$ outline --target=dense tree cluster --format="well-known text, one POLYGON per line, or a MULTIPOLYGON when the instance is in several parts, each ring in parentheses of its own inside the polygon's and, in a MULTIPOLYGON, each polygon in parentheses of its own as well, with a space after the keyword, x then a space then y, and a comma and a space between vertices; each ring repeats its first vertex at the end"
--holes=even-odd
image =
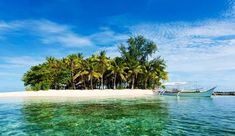
POLYGON ((147 39, 142 36, 137 36, 135 37, 130 37, 127 42, 127 45, 120 45, 119 48, 121 55, 120 57, 110 58, 106 56, 106 52, 102 50, 99 54, 95 54, 87 58, 86 58, 81 54, 71 54, 66 57, 61 59, 57 59, 53 57, 47 57, 45 62, 41 64, 31 67, 30 70, 25 73, 23 77, 24 85, 30 90, 36 90, 59 89, 103 89, 108 88, 117 89, 129 88, 133 89, 137 88, 141 89, 154 88, 161 86, 161 81, 167 80, 167 76, 166 67, 165 61, 160 57, 154 58, 149 58, 157 51, 157 47, 155 43, 147 39))

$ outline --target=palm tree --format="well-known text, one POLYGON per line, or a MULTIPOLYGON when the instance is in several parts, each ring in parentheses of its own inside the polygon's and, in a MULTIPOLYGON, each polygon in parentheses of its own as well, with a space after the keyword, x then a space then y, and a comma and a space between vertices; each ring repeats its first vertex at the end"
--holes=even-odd
POLYGON ((54 57, 47 57, 46 59, 47 63, 46 61, 48 68, 48 69, 50 72, 50 78, 52 79, 51 83, 52 89, 57 89, 58 85, 58 79, 57 81, 58 76, 58 72, 60 69, 60 61, 54 57))
POLYGON ((106 52, 105 51, 101 51, 99 55, 97 57, 98 64, 100 69, 101 79, 101 89, 104 89, 104 75, 105 71, 107 71, 108 66, 109 68, 110 62, 110 61, 106 55, 106 52))
POLYGON ((90 86, 92 90, 93 88, 93 78, 99 79, 101 76, 101 75, 98 71, 98 67, 97 63, 98 65, 97 60, 97 56, 93 55, 91 57, 87 59, 87 62, 85 68, 86 66, 87 76, 88 74, 88 79, 90 82, 90 86))
POLYGON ((147 89, 148 83, 148 81, 152 76, 151 66, 149 62, 146 62, 144 66, 142 68, 142 72, 144 83, 144 89, 147 89))
POLYGON ((165 71, 166 67, 165 61, 159 57, 157 58, 156 58, 150 61, 151 73, 152 76, 151 77, 153 81, 153 88, 156 88, 156 86, 160 86, 161 85, 160 80, 168 80, 168 73, 165 71))
POLYGON ((128 46, 127 47, 123 45, 120 46, 119 49, 121 53, 124 58, 132 57, 136 59, 135 60, 140 62, 142 64, 147 61, 148 61, 148 57, 150 56, 157 51, 157 46, 154 42, 144 38, 143 36, 139 35, 135 37, 130 37, 127 42, 128 44, 128 46))
POLYGON ((131 79, 131 84, 132 82, 131 89, 134 89, 135 88, 134 84, 135 86, 135 79, 137 78, 138 74, 142 73, 142 66, 138 64, 140 63, 138 62, 134 62, 133 60, 133 62, 128 64, 128 70, 129 76, 131 79))
POLYGON ((81 54, 72 54, 63 59, 63 61, 66 67, 69 69, 70 73, 70 81, 71 87, 72 89, 76 89, 75 77, 74 79, 75 75, 76 77, 76 72, 81 66, 81 64, 83 57, 81 54))
POLYGON ((123 45, 119 46, 119 49, 123 58, 124 58, 127 64, 129 69, 128 72, 132 83, 131 88, 134 89, 135 81, 139 73, 142 73, 142 68, 144 64, 144 63, 148 61, 148 57, 150 56, 157 51, 157 47, 155 43, 146 39, 142 36, 137 36, 135 37, 130 37, 127 42, 128 44, 127 48, 125 45, 123 45))
POLYGON ((119 76, 121 80, 126 80, 126 74, 125 70, 127 69, 126 65, 127 64, 123 62, 121 58, 117 57, 112 60, 114 61, 112 61, 110 66, 109 69, 111 72, 111 73, 114 77, 113 85, 113 89, 116 89, 116 84, 117 76, 119 76))
POLYGON ((84 89, 87 89, 86 82, 86 76, 87 76, 89 72, 87 71, 88 67, 87 69, 88 65, 87 67, 88 63, 87 60, 82 60, 81 64, 81 68, 80 66, 79 70, 75 76, 74 75, 74 80, 76 80, 79 76, 81 78, 81 82, 83 82, 83 85, 84 89))

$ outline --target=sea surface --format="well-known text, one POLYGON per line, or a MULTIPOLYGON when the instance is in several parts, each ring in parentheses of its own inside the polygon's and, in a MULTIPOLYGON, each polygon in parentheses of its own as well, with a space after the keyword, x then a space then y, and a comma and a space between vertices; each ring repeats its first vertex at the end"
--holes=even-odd
POLYGON ((203 135, 208 136, 235 135, 235 97, 227 97, 197 98, 184 98, 157 96, 158 97, 153 97, 125 99, 107 99, 99 100, 99 99, 90 101, 86 100, 68 99, 55 98, 53 99, 46 99, 42 98, 32 99, 15 98, 7 99, 0 99, 0 135, 6 136, 11 135, 17 136, 32 135, 53 135, 57 136, 64 135, 76 135, 83 136, 81 135, 116 136, 145 135, 196 135, 194 136, 203 135))

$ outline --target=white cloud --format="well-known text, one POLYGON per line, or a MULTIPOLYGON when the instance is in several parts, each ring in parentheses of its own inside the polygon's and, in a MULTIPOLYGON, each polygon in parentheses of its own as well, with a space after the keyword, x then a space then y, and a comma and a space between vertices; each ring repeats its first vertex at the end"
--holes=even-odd
POLYGON ((5 63, 3 64, 2 65, 1 63, 0 68, 5 68, 9 67, 7 68, 18 67, 29 67, 35 65, 36 65, 43 62, 44 59, 42 58, 38 58, 27 56, 19 56, 17 57, 5 57, 1 58, 1 61, 5 63))
POLYGON ((65 34, 59 35, 49 34, 49 37, 48 35, 44 37, 43 36, 42 42, 45 44, 55 44, 53 43, 63 45, 67 47, 80 47, 93 46, 93 44, 89 38, 79 37, 73 34, 65 34))
POLYGON ((48 20, 17 20, 19 21, 5 22, 0 22, 0 30, 2 30, 0 33, 0 37, 8 37, 8 34, 16 33, 20 35, 21 34, 28 34, 35 37, 44 44, 51 45, 55 45, 55 44, 67 47, 85 47, 99 45, 97 46, 109 45, 113 45, 124 41, 129 37, 128 34, 118 33, 114 31, 108 27, 101 27, 100 30, 95 33, 88 35, 84 36, 80 35, 74 31, 73 30, 70 26, 56 23, 48 20))
POLYGON ((0 23, 0 29, 4 30, 5 33, 1 32, 0 36, 5 36, 9 33, 6 32, 9 31, 18 32, 19 34, 26 33, 30 33, 30 35, 38 36, 44 44, 58 44, 62 46, 69 47, 80 47, 93 46, 93 42, 89 38, 85 36, 81 36, 74 32, 70 27, 66 25, 62 25, 57 23, 46 20, 17 20, 19 21, 15 21, 6 23, 0 23))
POLYGON ((11 27, 8 25, 8 24, 4 22, 0 22, 0 30, 7 28, 11 27))
POLYGON ((33 20, 29 22, 33 23, 31 24, 35 24, 39 27, 36 29, 42 32, 53 33, 55 33, 56 34, 65 32, 72 31, 68 29, 70 29, 68 26, 59 24, 46 20, 42 20, 38 21, 37 20, 33 20))
POLYGON ((225 17, 235 17, 235 1, 234 0, 230 0, 228 1, 229 3, 229 8, 228 9, 224 14, 225 17))
POLYGON ((105 27, 104 27, 100 29, 102 30, 101 31, 93 34, 89 36, 90 38, 91 39, 96 43, 100 45, 115 44, 122 42, 128 39, 129 36, 126 34, 121 34, 114 31, 109 28, 105 27))
POLYGON ((42 20, 44 21, 33 21, 38 27, 35 31, 39 33, 39 34, 42 38, 42 42, 47 44, 51 44, 55 43, 69 47, 82 47, 91 46, 93 45, 92 41, 88 37, 82 36, 79 35, 72 31, 69 26, 63 25, 58 24, 47 20, 42 20))
POLYGON ((167 61, 169 66, 169 71, 197 71, 214 70, 218 70, 235 69, 235 63, 233 63, 235 56, 235 43, 234 45, 235 37, 235 21, 230 20, 220 21, 214 20, 216 21, 211 20, 207 22, 201 22, 193 24, 182 23, 168 24, 147 24, 134 26, 130 29, 135 33, 142 34, 158 43, 161 55, 163 55, 167 61), (225 38, 229 36, 231 38, 225 38))

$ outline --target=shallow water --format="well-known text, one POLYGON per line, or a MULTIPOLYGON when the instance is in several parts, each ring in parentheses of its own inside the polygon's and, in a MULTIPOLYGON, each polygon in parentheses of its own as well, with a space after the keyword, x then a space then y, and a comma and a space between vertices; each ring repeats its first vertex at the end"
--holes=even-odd
POLYGON ((136 135, 221 135, 235 135, 235 97, 224 97, 202 98, 187 98, 165 97, 147 97, 149 98, 127 99, 113 99, 85 101, 70 99, 55 99, 51 100, 47 99, 38 99, 34 100, 26 99, 0 99, 0 134, 3 135, 65 135, 110 135, 114 136, 117 135, 123 136, 136 135))

